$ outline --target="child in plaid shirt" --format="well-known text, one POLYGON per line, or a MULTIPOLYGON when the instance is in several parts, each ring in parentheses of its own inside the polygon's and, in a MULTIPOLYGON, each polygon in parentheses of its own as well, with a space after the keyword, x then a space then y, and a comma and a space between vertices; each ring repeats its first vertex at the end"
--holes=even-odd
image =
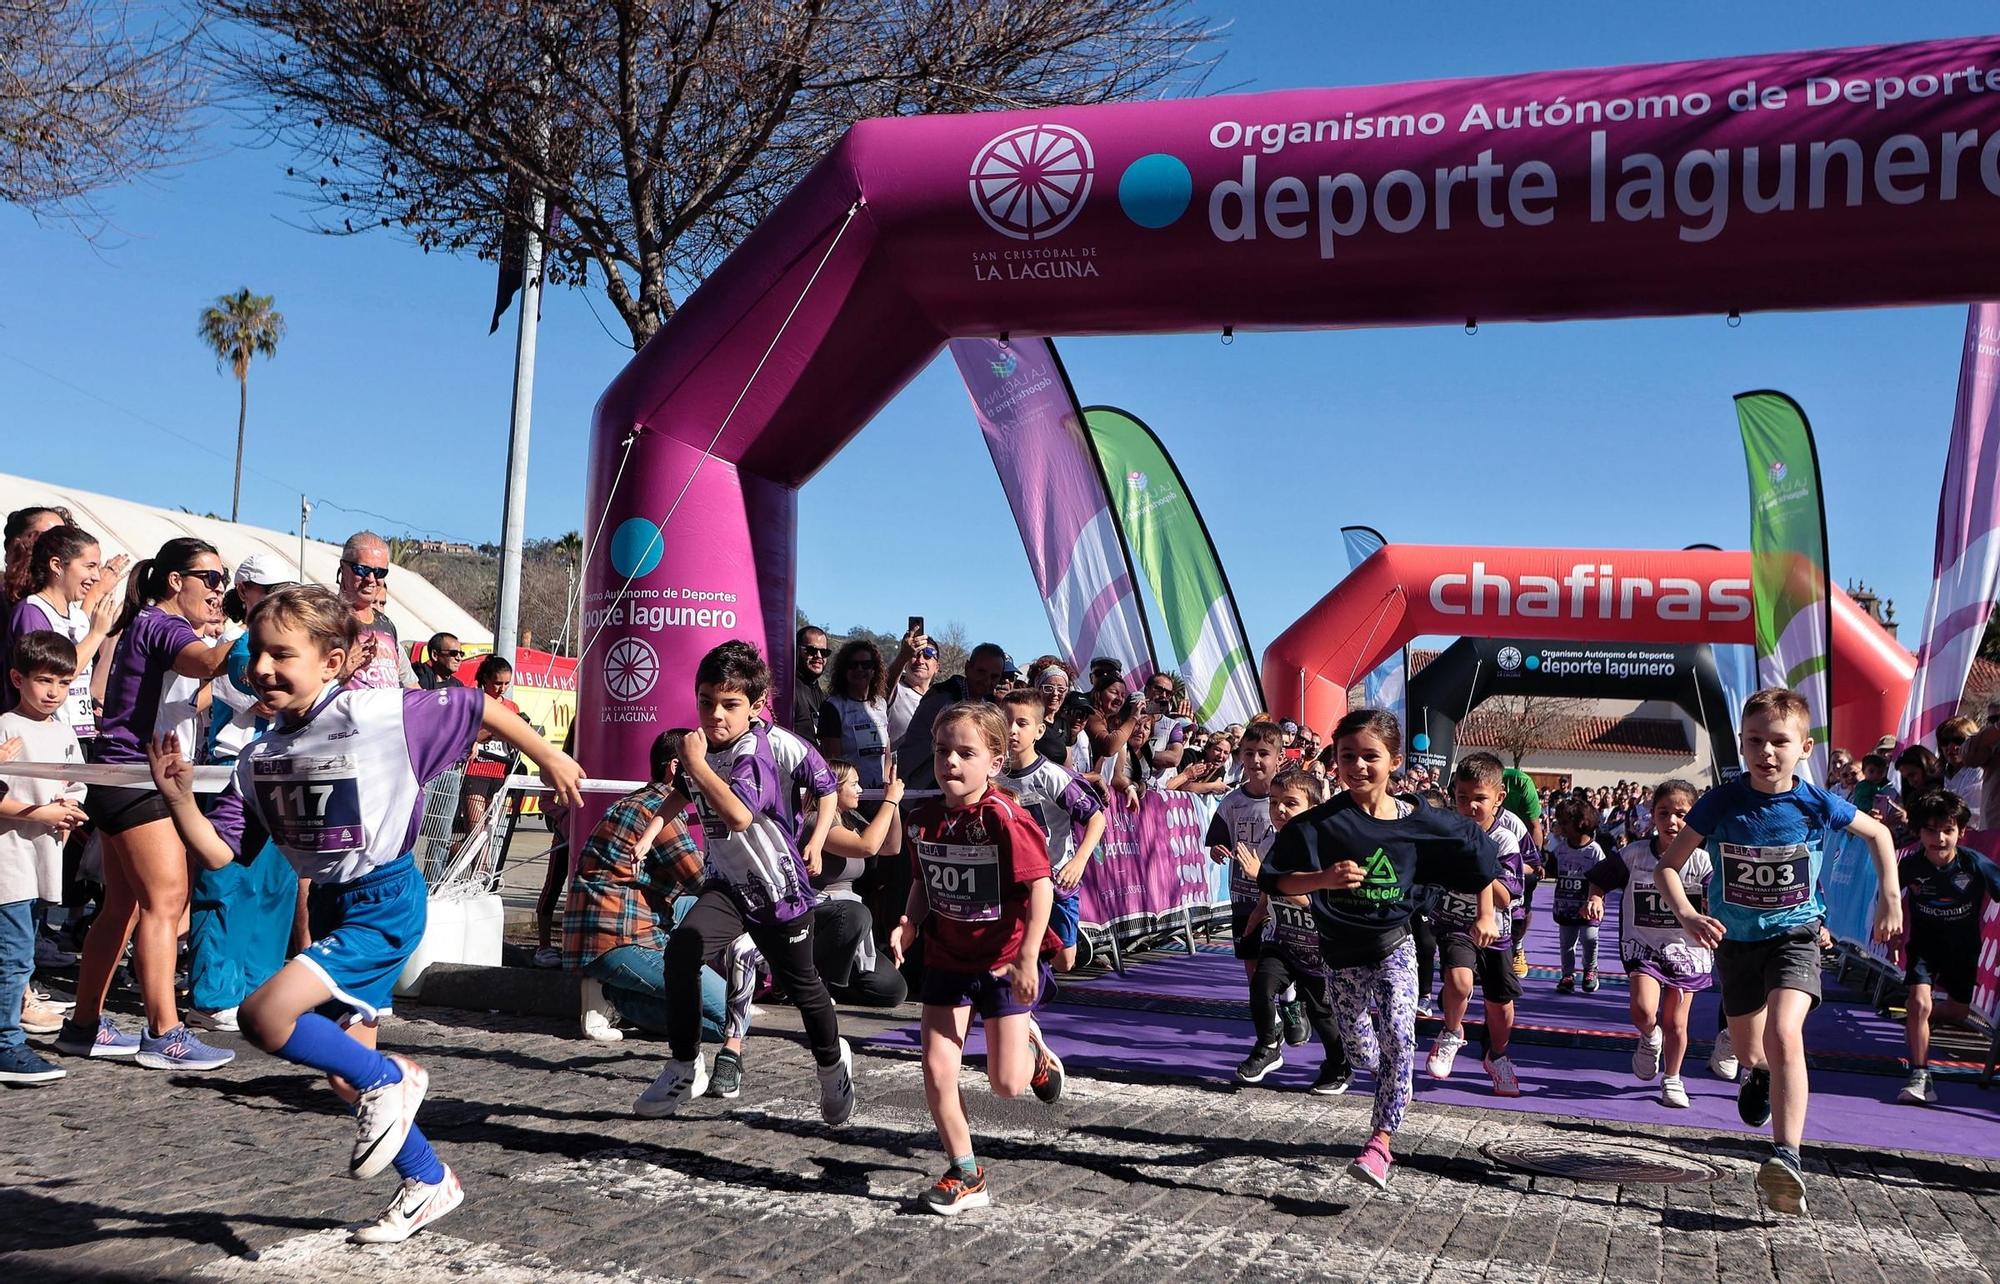
MULTIPOLYGON (((563 964, 583 977, 583 1033, 594 1040, 615 1041, 622 1037, 616 1023, 619 1016, 652 1033, 664 1033, 667 1026, 664 968, 665 937, 689 902, 682 894, 700 883, 704 862, 684 817, 690 801, 679 781, 679 745, 687 730, 675 729, 657 737, 651 752, 651 779, 646 786, 618 799, 606 811, 581 849, 568 889, 564 927, 563 964)), ((740 1052, 762 957, 746 935, 732 945, 728 980, 704 968, 702 1004, 706 1037, 725 1039, 724 1056, 735 1060, 740 1084, 740 1052)), ((718 1096, 725 1088, 718 1074, 711 1084, 718 1096)))

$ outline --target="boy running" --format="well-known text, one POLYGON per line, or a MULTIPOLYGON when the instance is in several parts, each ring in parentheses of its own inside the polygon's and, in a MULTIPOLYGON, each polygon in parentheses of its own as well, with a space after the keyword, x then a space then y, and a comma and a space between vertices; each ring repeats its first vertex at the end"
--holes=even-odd
POLYGON ((1490 889, 1494 941, 1482 947, 1471 935, 1480 918, 1482 897, 1462 892, 1440 891, 1433 916, 1444 972, 1442 1028, 1425 1065, 1431 1077, 1448 1079, 1457 1055, 1466 1042, 1462 1024, 1476 975, 1485 1010, 1485 1054, 1481 1062, 1491 1078, 1496 1097, 1519 1097, 1519 1078, 1508 1054, 1516 1002, 1523 990, 1511 964, 1511 906, 1521 893, 1524 866, 1514 831, 1500 822, 1505 791, 1502 763, 1496 755, 1482 752, 1468 755, 1457 764, 1451 779, 1456 813, 1474 823, 1495 842, 1501 873, 1490 889))
POLYGON ((1007 724, 1007 766, 996 783, 1013 795, 1048 835, 1047 857, 1052 871, 1055 895, 1048 924, 1061 946, 1056 963, 1057 971, 1068 972, 1075 963, 1079 928, 1079 882, 1107 827, 1104 809, 1096 794, 1075 771, 1042 756, 1036 746, 1046 730, 1045 701, 1038 689, 1024 688, 1010 692, 999 701, 1007 724))
POLYGON ((1737 1106, 1747 1126, 1773 1125, 1773 1155, 1759 1170, 1758 1185, 1775 1211, 1797 1214, 1805 1210, 1800 1148, 1808 1102, 1807 1066, 1802 1034, 1805 1016, 1822 1001, 1819 934, 1825 910, 1820 887, 1824 830, 1844 828, 1869 842, 1880 882, 1874 936, 1888 942, 1902 933, 1902 916, 1896 856, 1887 828, 1849 803, 1797 777, 1796 766, 1812 749, 1809 709, 1803 697, 1785 688, 1757 692, 1744 705, 1740 736, 1745 773, 1713 789, 1693 806, 1682 829, 1659 859, 1655 882, 1693 944, 1713 949, 1733 1046, 1744 1067, 1737 1106), (1713 839, 1715 864, 1707 892, 1712 918, 1693 907, 1680 874, 1698 849, 1713 839))
POLYGON ((1931 1021, 1964 1020, 1969 1014, 1981 942, 1981 923, 1987 896, 2000 898, 2000 870, 1987 857, 1958 845, 1970 819, 1970 808, 1958 795, 1940 789, 1918 798, 1909 809, 1910 824, 1918 833, 1920 846, 1901 857, 1898 881, 1909 893, 1909 933, 1905 948, 1907 999, 1906 1030, 1912 1073, 1896 1099, 1904 1104, 1925 1105, 1937 1101, 1928 1066, 1931 1021))
MULTIPOLYGON (((1284 762, 1285 734, 1277 722, 1258 718, 1244 730, 1238 752, 1240 782, 1219 800, 1205 838, 1212 862, 1228 866, 1232 938, 1235 956, 1244 963, 1246 979, 1253 979, 1262 952, 1263 919, 1252 922, 1264 894, 1258 888, 1259 868, 1275 837, 1269 806, 1270 785, 1284 762)), ((1285 1043, 1298 1047, 1310 1037, 1303 1008, 1296 1000, 1280 1003, 1285 1043)))

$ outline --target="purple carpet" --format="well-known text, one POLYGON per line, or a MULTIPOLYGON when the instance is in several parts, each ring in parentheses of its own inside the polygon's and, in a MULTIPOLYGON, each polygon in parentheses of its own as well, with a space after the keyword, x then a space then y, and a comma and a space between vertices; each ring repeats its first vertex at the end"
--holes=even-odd
MULTIPOLYGON (((1520 1099, 1495 1099, 1478 1060, 1476 1045, 1460 1058, 1457 1071, 1447 1084, 1430 1080, 1418 1065, 1416 1110, 1428 1103, 1516 1111, 1611 1122, 1675 1125, 1757 1136, 1768 1134, 1744 1127, 1735 1112, 1735 1088, 1712 1077, 1700 1061, 1691 1057, 1685 1077, 1692 1105, 1683 1111, 1657 1104, 1658 1083, 1641 1084, 1631 1075, 1629 1054, 1517 1044, 1514 1053, 1524 1092, 1520 1099)), ((1815 1142, 1894 1148, 2000 1159, 2000 1092, 1984 1092, 1968 1081, 1938 1082, 1939 1104, 1924 1109, 1893 1104, 1897 1080, 1881 1075, 1815 1071, 1807 1137, 1815 1142)), ((1121 1072, 1227 1083, 1250 1043, 1247 1023, 1195 1016, 1055 1006, 1044 1010, 1039 1019, 1054 1048, 1070 1067, 1114 1080, 1121 1072)), ((1288 1063, 1251 1092, 1304 1090, 1318 1067, 1318 1044, 1287 1050, 1288 1063)), ((918 1030, 913 1026, 884 1034, 871 1042, 914 1050, 918 1045, 918 1030)), ((983 1038, 975 1024, 967 1053, 984 1056, 983 1038)), ((1370 1092, 1373 1080, 1361 1073, 1353 1091, 1370 1092)))

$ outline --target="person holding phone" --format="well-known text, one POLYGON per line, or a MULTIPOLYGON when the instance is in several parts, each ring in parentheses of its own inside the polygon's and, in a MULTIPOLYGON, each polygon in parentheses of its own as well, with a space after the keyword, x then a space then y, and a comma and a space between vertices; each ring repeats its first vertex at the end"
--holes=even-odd
POLYGON ((937 676, 939 667, 937 646, 925 635, 923 616, 911 616, 897 653, 891 662, 885 680, 888 693, 888 729, 892 749, 899 749, 916 712, 937 676))

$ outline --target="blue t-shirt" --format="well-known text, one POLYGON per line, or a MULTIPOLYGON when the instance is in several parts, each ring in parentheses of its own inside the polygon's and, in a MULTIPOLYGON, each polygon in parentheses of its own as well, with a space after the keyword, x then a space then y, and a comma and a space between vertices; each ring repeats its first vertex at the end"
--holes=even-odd
POLYGON ((1702 836, 1715 861, 1707 892, 1710 912, 1725 925, 1729 941, 1770 940, 1824 918, 1825 909, 1819 884, 1827 829, 1845 829, 1858 814, 1850 802, 1799 779, 1788 793, 1762 794, 1741 775, 1718 786, 1698 800, 1687 816, 1687 827, 1702 836))

